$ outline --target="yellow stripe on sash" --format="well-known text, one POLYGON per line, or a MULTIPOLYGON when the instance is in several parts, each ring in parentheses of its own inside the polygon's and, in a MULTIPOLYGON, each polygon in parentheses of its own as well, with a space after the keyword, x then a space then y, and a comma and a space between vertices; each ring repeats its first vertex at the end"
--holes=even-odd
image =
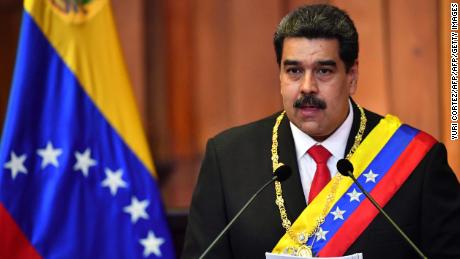
MULTIPOLYGON (((343 196, 353 183, 351 179, 343 177, 338 172, 328 184, 303 211, 291 226, 292 232, 298 234, 302 233, 309 234, 314 232, 317 226, 317 222, 329 213, 334 204, 343 196), (328 203, 327 199, 337 181, 335 194, 326 211, 324 206, 328 203)), ((402 122, 396 117, 388 114, 369 134, 363 141, 352 156, 350 160, 354 167, 354 174, 357 179, 368 166, 400 126, 402 122)), ((297 240, 293 240, 288 233, 285 233, 271 252, 279 254, 284 252, 286 248, 298 248, 299 244, 297 240)))
POLYGON ((90 1, 86 4, 79 4, 72 1, 25 0, 24 7, 48 39, 63 61, 74 74, 88 95, 110 124, 151 173, 155 174, 152 157, 149 150, 139 115, 122 55, 115 26, 113 20, 110 2, 106 0, 96 0, 90 1))

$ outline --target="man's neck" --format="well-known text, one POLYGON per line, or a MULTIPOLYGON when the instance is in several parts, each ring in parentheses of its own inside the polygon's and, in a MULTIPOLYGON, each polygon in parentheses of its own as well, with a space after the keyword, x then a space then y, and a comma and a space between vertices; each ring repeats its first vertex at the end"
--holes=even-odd
POLYGON ((291 130, 294 140, 298 157, 304 153, 310 147, 316 144, 316 143, 320 143, 326 147, 326 148, 331 149, 331 153, 335 156, 342 156, 339 158, 342 158, 345 151, 347 141, 352 127, 354 114, 352 105, 350 100, 349 103, 349 111, 347 116, 340 126, 331 134, 322 138, 317 138, 310 136, 303 132, 298 128, 290 121, 291 130))

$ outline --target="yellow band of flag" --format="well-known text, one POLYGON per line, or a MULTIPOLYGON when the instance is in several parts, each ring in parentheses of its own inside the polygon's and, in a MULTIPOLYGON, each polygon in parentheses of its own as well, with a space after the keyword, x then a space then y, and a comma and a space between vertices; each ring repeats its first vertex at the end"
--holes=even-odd
POLYGON ((110 2, 106 0, 94 0, 84 5, 84 13, 71 10, 67 12, 60 11, 54 2, 60 1, 41 0, 39 1, 27 0, 24 3, 24 8, 32 17, 65 63, 75 75, 85 91, 109 123, 144 164, 148 170, 155 175, 152 157, 149 150, 131 87, 131 85, 122 56, 122 52, 118 43, 118 37, 113 21, 110 2))

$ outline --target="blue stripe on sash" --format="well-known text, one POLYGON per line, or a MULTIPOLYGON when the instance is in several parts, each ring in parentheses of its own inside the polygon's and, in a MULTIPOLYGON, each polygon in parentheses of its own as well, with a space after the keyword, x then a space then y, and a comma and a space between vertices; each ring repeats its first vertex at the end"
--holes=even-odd
MULTIPOLYGON (((370 193, 377 184, 383 178, 401 154, 419 131, 407 125, 401 125, 374 159, 364 171, 357 179, 362 186, 370 193), (366 184, 366 176, 363 174, 368 174, 371 170, 375 174, 379 174, 375 177, 376 182, 368 181, 366 184)), ((327 239, 320 239, 320 237, 312 237, 309 239, 307 244, 312 247, 313 253, 316 254, 321 250, 334 235, 347 219, 359 206, 365 198, 364 193, 359 196, 359 202, 355 200, 351 201, 351 197, 347 194, 355 191, 361 193, 356 185, 357 184, 352 184, 342 197, 337 202, 332 208, 330 212, 325 218, 325 222, 321 226, 321 230, 326 234, 322 235, 327 239), (334 216, 332 213, 336 211, 338 207, 343 213, 343 220, 334 216)))

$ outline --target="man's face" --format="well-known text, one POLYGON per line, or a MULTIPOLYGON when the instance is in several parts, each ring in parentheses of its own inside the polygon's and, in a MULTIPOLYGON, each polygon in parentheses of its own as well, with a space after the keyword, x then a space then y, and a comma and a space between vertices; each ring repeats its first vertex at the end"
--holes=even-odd
POLYGON ((318 141, 322 141, 333 133, 343 122, 347 117, 349 108, 348 101, 349 96, 355 93, 358 73, 358 66, 357 61, 346 73, 345 65, 339 56, 339 44, 337 39, 310 39, 298 37, 284 39, 283 49, 280 68, 281 96, 282 95, 284 108, 290 121, 307 134, 318 141))

